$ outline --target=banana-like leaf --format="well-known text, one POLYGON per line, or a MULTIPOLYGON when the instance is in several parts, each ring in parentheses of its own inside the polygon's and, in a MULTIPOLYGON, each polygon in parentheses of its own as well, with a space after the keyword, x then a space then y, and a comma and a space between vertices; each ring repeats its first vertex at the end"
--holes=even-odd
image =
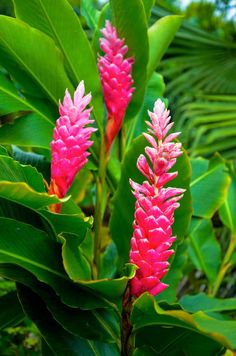
POLYGON ((148 61, 148 41, 146 15, 142 0, 129 0, 128 2, 125 0, 112 0, 110 1, 112 12, 112 17, 120 38, 124 38, 129 50, 128 54, 134 57, 135 62, 133 66, 132 76, 134 80, 134 84, 135 90, 129 106, 127 110, 126 119, 133 118, 140 108, 143 100, 146 84, 146 69, 148 61))
POLYGON ((147 347, 164 355, 168 355, 178 351, 179 354, 184 354, 197 355, 201 353, 204 355, 215 354, 223 350, 223 346, 232 350, 236 350, 236 342, 235 338, 236 326, 236 322, 233 320, 228 321, 216 319, 207 315, 201 311, 191 314, 178 309, 174 311, 173 307, 169 310, 164 310, 155 302, 154 298, 145 292, 134 304, 131 316, 133 327, 133 331, 136 336, 136 346, 141 347, 147 347), (154 333, 159 337, 153 337, 154 333))
POLYGON ((10 292, 1 297, 0 298, 0 312, 1 310, 0 317, 0 329, 4 329, 5 328, 14 326, 21 322, 25 317, 24 313, 17 297, 16 292, 10 292))
POLYGON ((31 27, 25 23, 17 19, 4 16, 0 16, 0 64, 11 73, 11 74, 23 87, 27 91, 31 94, 49 99, 57 106, 58 100, 63 97, 66 88, 72 91, 73 88, 65 72, 63 62, 63 58, 61 53, 51 38, 40 31, 31 27))
MULTIPOLYGON (((86 91, 91 91, 93 98, 92 104, 99 129, 102 130, 103 112, 103 106, 101 89, 96 60, 93 54, 90 44, 78 18, 67 0, 26 0, 22 2, 21 0, 14 0, 16 16, 30 25, 45 33, 52 38, 60 49, 64 57, 67 70, 75 86, 77 86, 80 80, 85 80, 86 91)), ((48 65, 48 60, 45 60, 44 65, 48 65)), ((68 86, 64 85, 64 91, 68 86)))

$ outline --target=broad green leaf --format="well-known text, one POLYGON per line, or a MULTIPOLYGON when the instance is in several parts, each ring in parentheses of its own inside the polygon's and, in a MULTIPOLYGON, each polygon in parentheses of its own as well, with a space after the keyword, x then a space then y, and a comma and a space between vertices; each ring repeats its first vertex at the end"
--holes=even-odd
POLYGON ((22 96, 22 93, 19 92, 14 85, 13 82, 6 78, 7 77, 0 72, 0 114, 3 115, 17 111, 27 111, 32 112, 37 115, 38 121, 45 121, 53 127, 54 116, 47 104, 40 100, 35 98, 28 97, 28 99, 22 96))
POLYGON ((201 310, 205 312, 215 312, 230 311, 234 311, 236 308, 236 298, 231 298, 223 299, 210 297, 203 293, 200 293, 196 295, 186 295, 182 297, 179 301, 179 303, 184 310, 193 313, 198 311, 201 310))
POLYGON ((190 185, 192 198, 193 202, 193 215, 198 217, 202 217, 207 219, 211 218, 217 209, 221 206, 225 199, 230 179, 226 172, 226 168, 224 163, 219 156, 215 156, 211 161, 201 158, 191 160, 192 170, 192 181, 190 185))
POLYGON ((134 82, 135 91, 127 111, 126 118, 133 118, 140 108, 143 101, 146 84, 146 70, 148 59, 148 46, 147 25, 145 11, 142 0, 110 0, 112 12, 112 17, 114 21, 114 24, 117 29, 120 38, 124 38, 129 49, 128 54, 134 57, 135 61, 133 66, 132 75, 134 82))
POLYGON ((36 169, 30 166, 25 166, 21 165, 10 157, 0 156, 0 196, 7 199, 33 209, 37 209, 45 207, 51 204, 55 204, 61 201, 55 196, 51 196, 46 193, 43 181, 42 175, 38 173, 36 169))
POLYGON ((81 242, 81 238, 79 236, 79 231, 78 234, 64 233, 60 234, 60 239, 63 244, 62 251, 62 255, 64 268, 70 278, 75 282, 81 280, 87 280, 91 279, 91 267, 88 260, 86 259, 80 246, 81 242))
POLYGON ((136 268, 135 266, 131 264, 126 264, 123 270, 121 277, 115 279, 107 278, 106 278, 99 280, 98 280, 85 281, 81 280, 77 282, 82 286, 87 287, 95 292, 97 292, 101 295, 105 297, 113 300, 121 297, 123 294, 129 281, 129 280, 133 278, 135 274, 136 268))
POLYGON ((76 284, 70 281, 63 268, 61 258, 61 250, 60 245, 49 239, 45 232, 34 228, 30 225, 24 224, 11 219, 0 218, 0 227, 3 237, 0 242, 0 263, 10 263, 17 264, 31 273, 41 281, 51 286, 60 296, 65 303, 74 306, 69 303, 80 303, 80 300, 74 301, 75 292, 79 293, 80 288, 85 288, 89 292, 98 294, 103 297, 110 299, 116 299, 122 296, 129 280, 135 275, 135 267, 132 265, 127 265, 122 276, 116 279, 107 279, 87 281, 79 279, 76 284))
POLYGON ((234 173, 230 173, 231 181, 228 189, 227 196, 225 200, 223 205, 220 207, 219 211, 220 217, 222 221, 232 232, 236 232, 236 213, 235 215, 236 209, 236 204, 235 200, 236 194, 236 177, 234 173))
POLYGON ((0 318, 0 329, 4 329, 5 328, 14 326, 21 322, 25 317, 24 313, 17 297, 16 292, 10 292, 10 293, 3 295, 5 296, 0 297, 0 311, 1 309, 0 318))
POLYGON ((102 342, 109 342, 113 343, 117 342, 119 345, 119 321, 117 317, 111 309, 102 309, 86 310, 82 310, 78 308, 71 308, 61 303, 61 302, 54 292, 45 289, 41 289, 39 285, 37 294, 42 298, 53 317, 63 328, 74 335, 92 340, 96 340, 102 342))
MULTIPOLYGON (((184 338, 179 346, 182 353, 192 354, 195 355, 194 351, 193 351, 199 341, 198 336, 200 333, 202 336, 202 342, 207 345, 213 339, 212 345, 216 350, 220 351, 222 346, 235 350, 236 346, 235 331, 236 333, 236 322, 232 321, 218 320, 208 316, 204 313, 200 311, 194 314, 190 314, 181 310, 164 310, 155 302, 154 298, 147 293, 145 293, 137 299, 133 306, 133 310, 131 316, 133 327, 133 332, 137 335, 136 339, 139 346, 144 346, 148 340, 154 348, 159 343, 159 352, 168 349, 168 355, 175 350, 175 343, 178 338, 184 338), (162 337, 158 338, 148 337, 149 334, 153 336, 154 332, 162 337), (191 344, 188 343, 189 336, 191 337, 191 344), (188 337, 186 337, 185 333, 189 333, 188 337)), ((204 346, 198 349, 203 351, 203 355, 207 355, 204 351, 204 346)))
MULTIPOLYGON (((131 192, 131 188, 129 184, 129 178, 139 183, 143 182, 145 179, 136 167, 136 162, 139 155, 144 152, 144 149, 148 144, 144 137, 140 136, 133 141, 132 146, 127 152, 123 161, 121 170, 122 172, 118 188, 113 200, 113 208, 110 223, 110 229, 113 241, 116 243, 119 255, 119 264, 121 265, 129 260, 130 242, 133 233, 132 224, 134 217, 134 210, 135 200, 131 192), (124 202, 124 191, 125 193, 125 205, 124 202)), ((180 208, 178 208, 175 214, 175 222, 173 226, 173 233, 179 237, 179 243, 185 234, 189 224, 191 215, 191 201, 188 189, 191 173, 189 161, 185 152, 181 157, 179 157, 176 164, 173 169, 179 172, 179 176, 175 180, 171 181, 171 186, 179 187, 187 189, 180 203, 180 208)))
POLYGON ((189 255, 191 260, 197 269, 205 273, 211 285, 214 283, 218 274, 221 262, 221 250, 220 245, 216 238, 211 220, 199 219, 195 219, 193 218, 191 223, 189 241, 190 241, 189 250, 189 255))
POLYGON ((81 10, 81 15, 85 18, 86 22, 90 29, 94 31, 95 29, 99 18, 100 12, 95 8, 93 0, 83 0, 81 1, 81 5, 80 12, 81 10))
POLYGON ((138 136, 147 130, 147 126, 145 122, 147 120, 148 116, 148 110, 152 110, 155 102, 158 98, 162 98, 164 94, 165 86, 163 79, 161 75, 157 73, 153 73, 153 74, 147 85, 147 86, 142 107, 139 112, 134 121, 132 122, 130 131, 128 135, 129 145, 133 138, 138 136))
POLYGON ((53 285, 49 282, 45 284, 38 281, 38 279, 30 272, 17 265, 10 263, 0 263, 0 274, 3 278, 8 279, 12 281, 18 282, 28 287, 36 293, 42 293, 48 289, 50 294, 52 291, 52 287, 56 293, 64 304, 73 308, 80 308, 83 310, 90 310, 98 308, 111 308, 116 309, 116 306, 104 298, 100 297, 98 294, 94 294, 90 293, 83 288, 79 288, 76 284, 62 282, 61 280, 55 280, 53 285), (56 284, 58 284, 56 288, 52 286, 56 284))
POLYGON ((38 115, 33 113, 17 119, 14 122, 14 124, 7 124, 3 125, 0 129, 0 141, 2 144, 11 145, 11 144, 18 145, 22 147, 35 147, 44 148, 49 150, 52 139, 53 130, 54 126, 49 122, 41 119, 38 115))
POLYGON ((166 16, 157 21, 150 27, 148 31, 149 43, 149 59, 147 69, 147 78, 149 79, 155 70, 159 63, 162 57, 166 51, 173 39, 182 22, 183 18, 182 16, 174 15, 166 16))
POLYGON ((46 233, 31 226, 11 219, 0 218, 0 225, 2 236, 0 243, 0 263, 1 268, 0 275, 6 278, 12 279, 24 284, 31 286, 34 282, 29 272, 40 281, 49 285, 60 297, 65 304, 74 307, 79 307, 87 309, 99 307, 107 307, 113 305, 108 301, 96 295, 94 295, 78 285, 71 282, 63 269, 61 258, 61 246, 50 239, 46 233), (9 264, 18 265, 17 269, 5 269, 1 265, 9 264), (22 268, 26 270, 26 275, 25 277, 22 268))
POLYGON ((10 157, 4 156, 0 156, 0 181, 17 182, 24 182, 28 184, 31 188, 39 192, 45 192, 45 188, 42 175, 33 167, 28 165, 21 165, 21 164, 10 157))
POLYGON ((99 278, 113 278, 116 272, 117 268, 117 259, 118 257, 117 250, 116 246, 114 242, 111 242, 106 248, 104 252, 101 254, 100 259, 100 263, 99 268, 100 266, 99 273, 99 278))
POLYGON ((100 48, 99 40, 102 35, 101 33, 101 29, 105 26, 105 20, 110 20, 111 22, 111 11, 110 4, 108 3, 106 3, 103 7, 100 13, 95 31, 94 32, 92 40, 92 47, 95 55, 99 55, 97 54, 103 55, 103 53, 101 49, 100 48))
MULTIPOLYGON (((42 336, 48 344, 50 349, 57 355, 72 355, 70 356, 83 355, 93 356, 99 354, 99 350, 97 348, 96 342, 84 339, 74 335, 68 332, 54 320, 52 316, 47 309, 47 307, 43 301, 33 292, 28 288, 22 285, 18 285, 18 295, 22 305, 25 312, 28 316, 37 326, 42 336)), ((109 346, 106 347, 109 349, 109 346)))
MULTIPOLYGON (((103 112, 103 106, 100 82, 96 61, 89 42, 78 18, 67 0, 26 0, 22 2, 21 0, 14 0, 16 16, 30 25, 45 33, 53 39, 63 54, 68 72, 74 84, 76 87, 81 80, 85 81, 86 92, 91 91, 93 98, 92 104, 99 129, 102 130, 103 112)), ((64 89, 69 86, 64 84, 64 89)), ((45 60, 44 65, 49 63, 45 60)))
POLYGON ((33 28, 19 20, 5 16, 0 16, 0 64, 11 73, 12 76, 23 86, 25 90, 37 96, 45 97, 49 99, 56 105, 58 104, 58 99, 63 97, 66 88, 72 91, 72 86, 64 70, 62 55, 56 46, 52 39, 36 29, 33 28))
POLYGON ((151 14, 151 9, 155 2, 155 0, 143 0, 143 4, 145 11, 147 21, 148 21, 151 14))

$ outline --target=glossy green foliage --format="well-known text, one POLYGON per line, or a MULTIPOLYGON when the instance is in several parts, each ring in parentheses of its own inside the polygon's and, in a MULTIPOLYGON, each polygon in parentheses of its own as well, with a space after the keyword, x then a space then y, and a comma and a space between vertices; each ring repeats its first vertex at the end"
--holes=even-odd
MULTIPOLYGON (((96 59, 93 54, 90 44, 83 30, 79 20, 68 3, 67 1, 61 0, 47 1, 49 0, 27 0, 23 2, 18 0, 14 1, 16 17, 45 33, 52 38, 60 49, 64 59, 67 71, 74 85, 77 86, 78 82, 84 79, 87 92, 90 91, 93 93, 93 102, 94 112, 99 127, 102 131, 103 107, 101 93, 100 81, 98 76, 98 72, 96 64, 96 59)), ((61 94, 57 99, 62 98, 63 92, 61 94)), ((64 85, 64 88, 72 88, 64 85)))
POLYGON ((114 23, 118 31, 119 36, 125 39, 129 49, 128 54, 134 57, 135 62, 133 66, 132 75, 134 82, 135 91, 130 104, 126 116, 131 119, 137 113, 141 106, 144 95, 147 77, 146 70, 148 59, 148 44, 147 25, 145 11, 142 0, 131 0, 128 2, 125 0, 112 0, 110 1, 112 12, 112 18, 114 19, 114 23))

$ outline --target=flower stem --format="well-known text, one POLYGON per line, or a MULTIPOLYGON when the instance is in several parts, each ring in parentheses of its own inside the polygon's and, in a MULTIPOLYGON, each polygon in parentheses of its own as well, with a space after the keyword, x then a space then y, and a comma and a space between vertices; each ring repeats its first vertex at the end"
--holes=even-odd
POLYGON ((122 311, 121 332, 121 356, 131 356, 133 352, 134 346, 134 339, 132 333, 132 325, 130 319, 131 310, 132 306, 132 301, 130 293, 130 289, 129 284, 124 294, 122 304, 123 307, 122 311))
POLYGON ((224 278, 226 273, 231 266, 230 260, 233 252, 234 252, 236 245, 236 232, 234 232, 231 237, 230 242, 228 247, 221 265, 220 270, 216 279, 213 289, 208 293, 212 296, 216 296, 217 293, 224 278))
POLYGON ((94 232, 95 230, 94 237, 94 257, 93 276, 94 280, 98 278, 99 271, 100 255, 102 235, 101 234, 103 218, 104 211, 102 201, 103 203, 103 190, 105 182, 106 168, 106 162, 105 143, 104 139, 102 139, 100 148, 99 167, 98 171, 98 175, 96 179, 96 200, 95 211, 94 232))

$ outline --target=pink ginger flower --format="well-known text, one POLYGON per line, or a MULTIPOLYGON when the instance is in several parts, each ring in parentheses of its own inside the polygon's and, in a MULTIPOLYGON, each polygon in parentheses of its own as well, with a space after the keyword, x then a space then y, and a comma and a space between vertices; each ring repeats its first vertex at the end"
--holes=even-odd
POLYGON ((120 130, 127 107, 131 99, 134 88, 132 87, 133 81, 131 74, 134 61, 133 57, 124 58, 124 55, 127 53, 128 49, 127 45, 124 45, 124 39, 119 38, 116 30, 109 21, 106 21, 105 28, 101 30, 104 37, 100 39, 100 45, 102 50, 105 54, 103 57, 99 55, 98 63, 103 91, 105 104, 108 112, 108 121, 106 129, 106 149, 108 153, 114 139, 120 130))
MULTIPOLYGON (((86 150, 94 143, 90 139, 91 134, 97 129, 90 127, 85 127, 85 125, 94 123, 94 120, 89 120, 91 108, 85 110, 86 106, 91 102, 91 94, 84 96, 85 90, 83 81, 81 81, 78 86, 74 94, 74 100, 72 100, 70 93, 66 90, 63 104, 59 103, 59 110, 60 116, 56 123, 53 134, 53 140, 51 143, 52 158, 51 169, 51 180, 49 190, 49 194, 54 194, 61 198, 65 196, 79 170, 87 163, 89 154, 86 150)), ((60 203, 50 209, 56 212, 60 212, 60 203)))
POLYGON ((151 122, 146 122, 149 127, 149 131, 152 135, 145 133, 143 134, 152 147, 145 147, 145 152, 149 159, 150 164, 145 156, 141 154, 137 161, 137 166, 140 172, 148 179, 141 184, 129 180, 133 189, 133 193, 136 199, 135 208, 135 219, 133 225, 134 232, 131 241, 130 262, 135 264, 138 268, 135 276, 131 281, 131 294, 137 297, 146 291, 155 296, 169 286, 160 281, 168 271, 169 264, 167 260, 175 252, 170 248, 176 237, 172 235, 172 225, 174 221, 174 212, 179 206, 178 200, 182 198, 184 189, 168 187, 164 189, 164 185, 176 177, 178 172, 167 173, 172 168, 176 162, 176 158, 182 154, 181 147, 181 143, 176 143, 172 142, 180 133, 174 133, 167 135, 173 124, 170 121, 169 111, 165 109, 164 103, 159 99, 155 103, 154 108, 154 112, 148 112, 151 122))

